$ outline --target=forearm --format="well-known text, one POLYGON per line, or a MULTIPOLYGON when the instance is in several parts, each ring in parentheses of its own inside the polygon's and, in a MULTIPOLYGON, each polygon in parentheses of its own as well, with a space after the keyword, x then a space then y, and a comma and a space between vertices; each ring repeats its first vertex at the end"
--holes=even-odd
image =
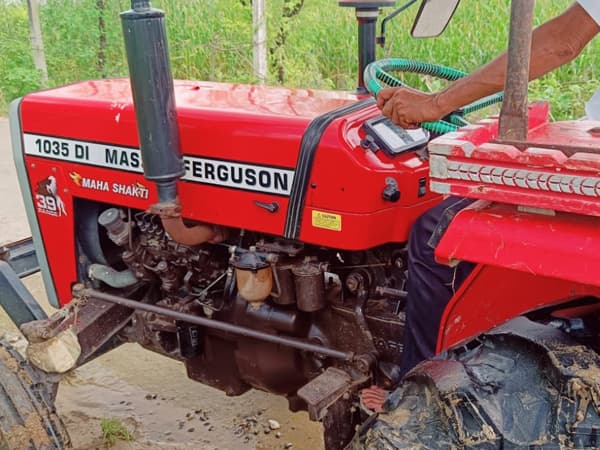
MULTIPOLYGON (((563 14, 533 30, 529 80, 535 79, 570 61, 576 57, 590 40, 598 33, 598 26, 578 4, 574 4, 563 14)), ((492 61, 469 75, 455 82, 437 94, 435 99, 443 116, 478 99, 504 89, 507 59, 506 52, 492 61)))

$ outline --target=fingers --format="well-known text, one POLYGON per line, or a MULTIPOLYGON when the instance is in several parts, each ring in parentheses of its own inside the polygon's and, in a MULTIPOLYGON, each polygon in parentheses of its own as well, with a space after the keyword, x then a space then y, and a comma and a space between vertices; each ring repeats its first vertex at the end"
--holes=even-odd
POLYGON ((377 97, 377 105, 379 109, 383 109, 384 105, 387 103, 390 98, 392 98, 396 91, 402 88, 385 88, 380 91, 377 97))
POLYGON ((436 104, 433 100, 433 96, 411 88, 403 87, 390 88, 382 89, 377 98, 377 105, 381 110, 383 115, 387 117, 395 124, 406 129, 415 129, 420 127, 421 122, 425 121, 438 120, 441 115, 436 104))
POLYGON ((410 102, 410 95, 412 90, 402 87, 396 87, 394 88, 387 88, 381 90, 377 98, 377 105, 381 110, 383 115, 389 118, 395 124, 408 129, 417 128, 419 124, 407 117, 406 118, 407 102, 410 102))
POLYGON ((382 107, 380 107, 382 114, 387 117, 393 120, 393 116, 395 112, 395 107, 394 109, 395 104, 394 100, 390 98, 390 99, 386 100, 382 107))
POLYGON ((408 123, 404 125, 402 125, 403 128, 408 130, 412 129, 416 129, 421 127, 422 126, 421 123, 408 123))
POLYGON ((382 111, 382 114, 390 119, 394 124, 399 126, 405 129, 417 129, 420 125, 419 123, 414 121, 407 117, 403 109, 396 104, 393 100, 387 102, 382 111))

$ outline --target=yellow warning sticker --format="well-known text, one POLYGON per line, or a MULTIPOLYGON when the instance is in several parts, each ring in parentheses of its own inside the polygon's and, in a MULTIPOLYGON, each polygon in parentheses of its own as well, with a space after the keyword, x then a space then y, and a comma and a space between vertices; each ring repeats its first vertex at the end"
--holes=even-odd
POLYGON ((334 231, 342 231, 342 219, 341 215, 312 210, 312 224, 314 227, 326 229, 334 231))

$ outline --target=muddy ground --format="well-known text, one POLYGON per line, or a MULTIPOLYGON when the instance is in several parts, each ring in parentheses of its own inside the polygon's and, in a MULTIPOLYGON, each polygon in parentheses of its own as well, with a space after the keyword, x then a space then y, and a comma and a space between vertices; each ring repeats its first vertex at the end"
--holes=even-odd
MULTIPOLYGON (((104 448, 100 423, 103 418, 119 418, 135 436, 134 442, 117 442, 114 449, 281 449, 285 448, 318 450, 323 447, 321 426, 309 421, 306 413, 290 413, 284 399, 257 391, 251 391, 239 397, 231 398, 216 390, 187 379, 182 364, 145 350, 135 344, 127 344, 70 373, 60 385, 57 400, 57 408, 67 426, 76 449, 86 450, 104 448), (277 421, 281 428, 271 431, 268 423, 269 419, 277 421)), ((12 161, 7 121, 0 118, 0 196, 2 203, 0 210, 0 242, 8 242, 28 236, 29 231, 12 161)), ((40 274, 28 277, 24 282, 49 311, 40 274)), ((16 337, 18 332, 5 314, 0 314, 0 331, 16 337)))

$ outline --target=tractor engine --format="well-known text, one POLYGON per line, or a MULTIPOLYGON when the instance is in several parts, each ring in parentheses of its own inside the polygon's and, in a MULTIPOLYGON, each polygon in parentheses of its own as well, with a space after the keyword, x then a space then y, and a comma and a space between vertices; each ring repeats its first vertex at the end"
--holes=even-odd
MULTIPOLYGON (((383 246, 363 252, 330 250, 262 234, 230 230, 226 243, 197 246, 181 245, 170 238, 156 215, 112 207, 99 214, 100 232, 110 239, 112 248, 106 253, 119 254, 120 262, 112 267, 100 264, 89 264, 88 272, 98 290, 123 289, 136 285, 144 291, 145 301, 178 312, 243 326, 275 335, 286 336, 359 355, 368 355, 372 358, 362 370, 370 371, 375 360, 379 360, 379 377, 382 383, 391 385, 396 382, 401 352, 406 251, 399 245, 383 246)), ((131 325, 123 330, 123 336, 153 350, 184 361, 190 377, 225 391, 230 395, 238 395, 253 387, 288 396, 293 403, 297 390, 332 365, 344 365, 321 355, 208 329, 148 312, 137 312, 131 325)))
POLYGON ((369 383, 392 387, 398 382, 404 324, 406 244, 413 221, 442 198, 429 190, 428 131, 400 129, 382 116, 373 99, 354 93, 190 81, 172 81, 162 12, 151 8, 148 1, 136 1, 122 16, 131 79, 86 81, 30 94, 11 104, 14 156, 50 303, 62 309, 51 319, 32 324, 24 331, 30 341, 41 344, 71 332, 80 349, 63 371, 83 363, 120 342, 131 341, 185 363, 189 377, 237 396, 252 387, 286 396, 292 410, 307 409, 312 420, 323 420, 333 449, 341 446, 354 431, 356 391, 369 383))
POLYGON ((200 82, 174 82, 181 146, 182 179, 148 181, 147 165, 161 169, 161 154, 148 164, 139 146, 135 110, 127 79, 85 82, 30 94, 11 105, 16 159, 36 243, 50 303, 66 311, 27 336, 32 340, 54 336, 73 325, 82 349, 77 365, 123 340, 137 343, 185 363, 189 377, 237 396, 252 387, 287 396, 291 409, 308 409, 312 418, 319 421, 333 400, 374 381, 381 386, 392 386, 398 381, 404 318, 406 246, 411 225, 417 217, 439 201, 440 195, 429 191, 429 165, 424 148, 430 136, 421 130, 399 131, 383 118, 372 100, 361 100, 352 94, 200 82))

